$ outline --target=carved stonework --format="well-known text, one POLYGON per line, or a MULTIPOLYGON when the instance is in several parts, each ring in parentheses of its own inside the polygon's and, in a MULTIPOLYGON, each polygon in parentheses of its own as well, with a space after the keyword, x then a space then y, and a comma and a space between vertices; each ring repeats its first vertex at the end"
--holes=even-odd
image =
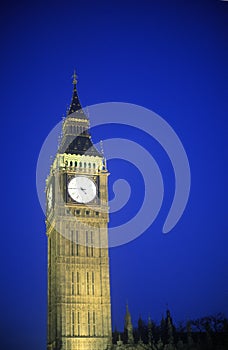
MULTIPOLYGON (((92 144, 91 138, 88 131, 89 121, 83 112, 79 110, 76 104, 78 100, 75 84, 72 104, 63 124, 62 139, 58 152, 54 160, 46 183, 47 203, 47 217, 46 221, 48 242, 48 350, 100 350, 111 349, 111 326, 109 264, 107 241, 108 208, 107 203, 107 182, 108 172, 103 167, 104 162, 103 157, 92 144), (85 176, 94 182, 96 187, 96 198, 88 203, 80 203, 70 197, 67 187, 69 180, 77 176, 85 176), (70 147, 67 143, 70 137, 73 142, 70 147), (78 130, 82 133, 78 139, 77 134, 78 130), (78 140, 74 141, 74 131, 78 140)), ((86 189, 81 189, 85 193, 86 189)))

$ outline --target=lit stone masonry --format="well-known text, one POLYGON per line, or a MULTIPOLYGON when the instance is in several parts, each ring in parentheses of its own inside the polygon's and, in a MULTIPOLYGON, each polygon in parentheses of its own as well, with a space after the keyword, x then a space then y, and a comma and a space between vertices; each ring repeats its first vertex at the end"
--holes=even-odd
POLYGON ((89 120, 81 108, 76 89, 76 79, 74 75, 74 87, 71 105, 63 124, 61 144, 51 167, 49 176, 46 181, 46 231, 48 239, 48 339, 47 350, 101 350, 111 348, 112 337, 111 330, 110 287, 108 245, 108 202, 107 181, 108 173, 103 154, 99 153, 92 143, 89 131, 89 120), (74 177, 77 185, 71 190, 74 195, 70 195, 69 185, 74 177), (91 200, 87 201, 88 194, 94 196, 91 200))

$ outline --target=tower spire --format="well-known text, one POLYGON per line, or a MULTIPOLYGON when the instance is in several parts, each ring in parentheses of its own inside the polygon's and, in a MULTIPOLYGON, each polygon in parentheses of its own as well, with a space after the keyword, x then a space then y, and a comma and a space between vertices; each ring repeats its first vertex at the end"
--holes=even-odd
POLYGON ((74 68, 74 72, 72 77, 73 79, 73 80, 72 84, 73 82, 73 86, 74 84, 76 89, 77 79, 76 71, 74 68))
POLYGON ((82 108, 78 97, 76 85, 77 85, 77 77, 75 69, 72 77, 73 79, 72 83, 73 85, 73 91, 71 103, 70 107, 67 113, 67 115, 69 115, 75 112, 82 110, 82 108))
POLYGON ((125 330, 127 334, 127 342, 131 344, 134 343, 133 332, 133 327, 131 319, 131 315, 129 311, 128 304, 127 302, 126 306, 125 323, 125 330))

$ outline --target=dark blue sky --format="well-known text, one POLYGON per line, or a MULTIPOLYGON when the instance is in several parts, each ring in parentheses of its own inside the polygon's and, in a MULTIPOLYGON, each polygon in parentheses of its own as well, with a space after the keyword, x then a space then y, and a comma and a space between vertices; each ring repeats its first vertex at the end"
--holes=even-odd
MULTIPOLYGON (((94 130, 94 139, 125 136, 139 143, 150 151, 158 162, 164 177, 165 189, 164 203, 155 222, 146 232, 133 242, 110 250, 112 313, 113 324, 122 329, 126 299, 135 324, 139 315, 145 320, 150 313, 152 319, 159 320, 168 303, 175 322, 218 312, 228 313, 227 256, 227 164, 225 154, 227 147, 227 43, 228 3, 219 1, 161 1, 88 1, 6 2, 1 9, 1 140, 2 188, 1 261, 1 336, 4 349, 44 349, 46 332, 46 244, 44 216, 37 198, 35 180, 37 159, 43 142, 49 132, 60 120, 70 102, 72 89, 71 80, 72 72, 75 67, 79 76, 78 90, 82 106, 103 102, 117 101, 138 104, 150 109, 162 116, 174 129, 179 136, 186 150, 191 167, 192 183, 190 198, 183 216, 175 228, 167 235, 162 235, 162 227, 170 206, 174 189, 174 179, 171 165, 166 155, 153 140, 137 131, 113 127, 94 130)), ((119 177, 129 176, 132 183, 138 179, 137 171, 127 163, 110 161, 110 184, 119 177)), ((111 223, 120 222, 131 215, 138 204, 137 194, 139 188, 132 196, 129 203, 122 211, 111 216, 111 223)))

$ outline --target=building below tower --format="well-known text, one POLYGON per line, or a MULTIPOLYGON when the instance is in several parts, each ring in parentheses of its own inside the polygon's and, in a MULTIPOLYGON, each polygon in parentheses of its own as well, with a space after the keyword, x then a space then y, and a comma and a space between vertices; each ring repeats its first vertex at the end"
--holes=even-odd
POLYGON ((131 315, 127 305, 125 317, 125 323, 123 332, 114 331, 113 336, 113 341, 112 350, 228 350, 228 321, 224 315, 220 314, 213 316, 203 317, 200 319, 189 321, 185 324, 181 324, 178 328, 174 326, 170 311, 166 310, 166 317, 162 317, 161 321, 159 325, 156 324, 149 318, 147 322, 143 321, 140 316, 138 322, 138 326, 134 328, 131 321, 131 315))

